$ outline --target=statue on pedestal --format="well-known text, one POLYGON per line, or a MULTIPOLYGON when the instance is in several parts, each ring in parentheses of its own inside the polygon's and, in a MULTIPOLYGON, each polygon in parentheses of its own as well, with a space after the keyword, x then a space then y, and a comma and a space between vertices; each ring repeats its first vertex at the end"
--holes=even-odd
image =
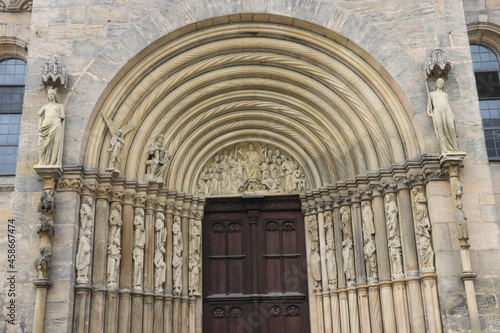
POLYGON ((39 159, 38 166, 62 166, 62 153, 64 134, 64 127, 63 122, 65 117, 64 106, 57 102, 56 88, 48 87, 47 94, 48 103, 43 106, 38 113, 39 119, 38 130, 39 138, 38 143, 39 159))
POLYGON ((427 112, 430 117, 432 117, 435 131, 440 143, 441 151, 444 154, 458 152, 457 134, 454 116, 449 104, 448 94, 443 91, 444 85, 444 81, 441 77, 436 80, 435 91, 429 93, 427 112))

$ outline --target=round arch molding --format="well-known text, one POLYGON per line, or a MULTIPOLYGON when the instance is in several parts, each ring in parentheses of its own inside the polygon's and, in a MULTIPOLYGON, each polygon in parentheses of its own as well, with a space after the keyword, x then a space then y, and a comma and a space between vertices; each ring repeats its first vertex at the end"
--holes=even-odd
POLYGON ((161 38, 142 51, 124 67, 111 82, 95 108, 86 131, 85 168, 104 171, 109 157, 107 150, 111 137, 101 113, 115 122, 118 127, 128 124, 137 126, 125 138, 120 171, 129 180, 144 181, 149 146, 160 133, 164 135, 163 147, 171 154, 169 168, 165 174, 165 187, 193 194, 196 190, 196 183, 203 166, 217 153, 228 147, 255 141, 262 146, 271 145, 283 151, 302 168, 308 189, 317 188, 406 161, 419 159, 421 153, 411 111, 394 82, 388 80, 389 75, 374 59, 340 36, 326 36, 313 29, 268 22, 249 21, 216 25, 198 23, 185 34, 175 33, 161 38))

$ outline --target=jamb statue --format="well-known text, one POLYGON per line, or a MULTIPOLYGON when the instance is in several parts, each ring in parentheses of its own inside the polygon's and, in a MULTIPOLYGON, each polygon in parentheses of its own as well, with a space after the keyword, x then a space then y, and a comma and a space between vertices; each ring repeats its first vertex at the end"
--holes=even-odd
POLYGON ((124 136, 130 131, 136 127, 136 125, 125 125, 118 129, 115 123, 107 116, 101 113, 110 131, 112 136, 108 150, 109 154, 109 158, 107 166, 105 171, 110 171, 114 173, 120 173, 118 166, 121 162, 121 155, 123 147, 125 143, 124 136))

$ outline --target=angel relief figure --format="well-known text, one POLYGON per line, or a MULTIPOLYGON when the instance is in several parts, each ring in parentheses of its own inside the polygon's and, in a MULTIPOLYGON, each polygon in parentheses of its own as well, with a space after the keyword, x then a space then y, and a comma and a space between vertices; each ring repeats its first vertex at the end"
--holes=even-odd
POLYGON ((117 128, 116 123, 112 121, 109 117, 101 113, 110 131, 112 136, 108 150, 109 154, 109 159, 107 164, 106 171, 110 171, 114 173, 120 173, 120 170, 118 168, 121 162, 121 155, 123 147, 125 143, 124 136, 130 131, 136 127, 136 125, 125 125, 118 129, 117 128))

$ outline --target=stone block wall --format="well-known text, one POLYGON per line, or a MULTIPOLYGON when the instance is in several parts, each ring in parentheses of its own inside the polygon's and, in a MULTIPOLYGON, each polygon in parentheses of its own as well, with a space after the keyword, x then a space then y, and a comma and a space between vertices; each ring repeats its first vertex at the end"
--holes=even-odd
MULTIPOLYGON (((13 194, 0 195, 0 217, 11 215, 19 221, 19 273, 18 289, 23 296, 18 298, 17 325, 11 326, 0 320, 0 330, 8 332, 30 332, 33 318, 35 272, 32 261, 37 257, 38 237, 36 230, 39 222, 36 208, 42 187, 33 168, 37 161, 37 111, 46 101, 46 96, 39 83, 39 69, 55 52, 61 57, 69 72, 69 87, 58 96, 66 109, 65 144, 63 159, 65 165, 82 165, 85 153, 85 127, 96 115, 93 111, 116 74, 134 66, 133 57, 160 38, 169 34, 171 38, 208 25, 224 24, 236 20, 271 21, 316 30, 371 56, 376 66, 392 85, 413 115, 412 121, 420 138, 421 150, 426 154, 439 156, 439 145, 426 110, 427 100, 422 65, 433 47, 441 47, 455 66, 451 78, 446 85, 457 123, 460 147, 468 154, 462 174, 464 209, 468 217, 473 268, 477 278, 478 303, 484 330, 492 332, 499 328, 500 246, 498 221, 500 188, 500 172, 498 166, 488 166, 486 156, 469 50, 466 23, 472 20, 496 20, 500 6, 497 1, 425 0, 419 1, 386 0, 366 1, 348 1, 194 0, 181 1, 129 0, 34 0, 32 14, 0 13, 0 36, 20 36, 28 43, 28 69, 18 166, 13 194), (12 200, 12 215, 8 210, 12 200)), ((445 331, 469 331, 463 285, 459 277, 461 270, 449 185, 444 182, 430 182, 428 192, 439 283, 441 312, 445 331)), ((71 332, 73 306, 74 262, 76 247, 78 201, 75 194, 63 193, 56 203, 61 209, 56 217, 56 235, 53 241, 54 255, 45 326, 49 332, 71 332)), ((5 277, 5 241, 3 235, 0 239, 0 277, 5 277)), ((4 318, 6 297, 2 295, 0 301, 4 318)), ((2 218, 0 228, 7 222, 2 218)))

